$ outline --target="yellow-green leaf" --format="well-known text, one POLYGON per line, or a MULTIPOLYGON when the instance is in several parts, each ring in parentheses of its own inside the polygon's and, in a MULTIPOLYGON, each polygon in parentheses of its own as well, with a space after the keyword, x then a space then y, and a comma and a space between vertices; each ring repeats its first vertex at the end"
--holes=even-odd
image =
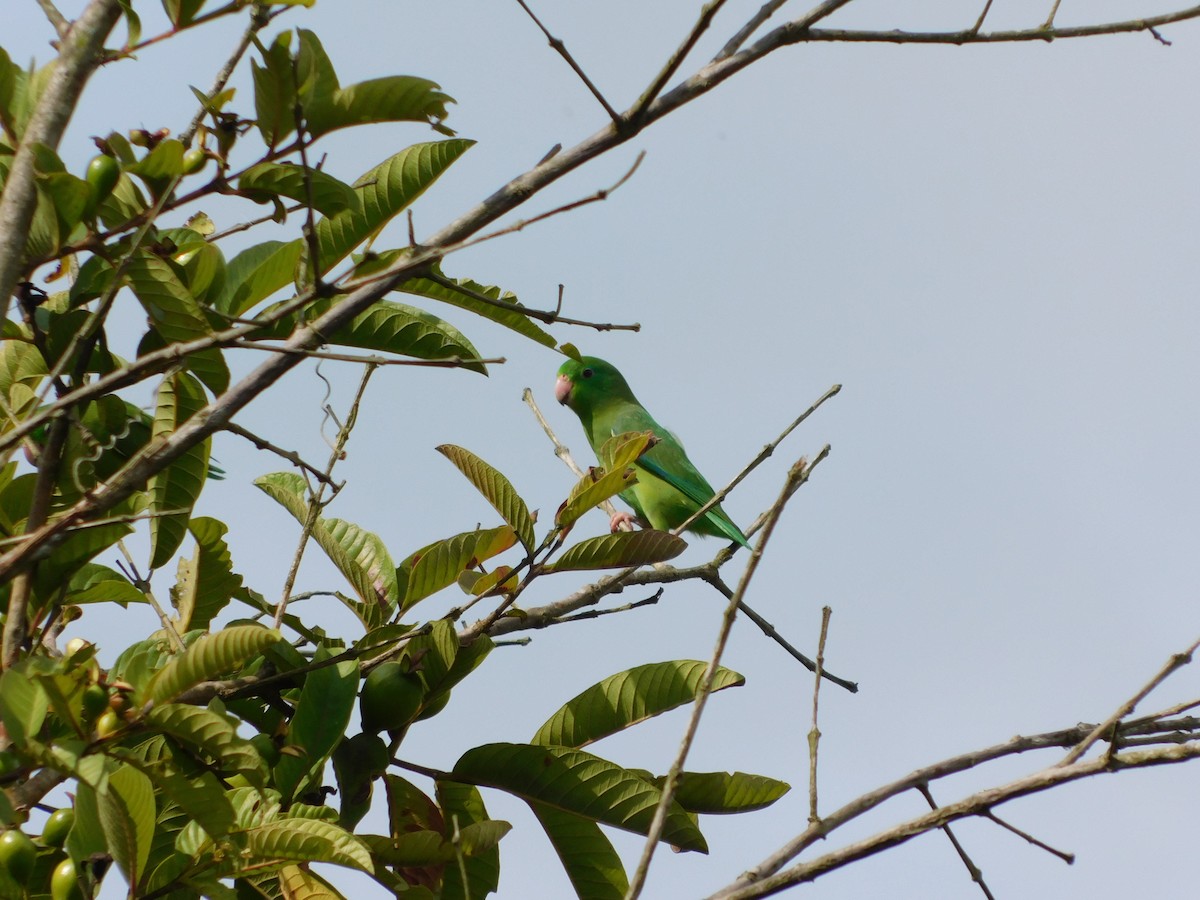
POLYGON ((443 444, 435 448, 454 464, 480 492, 508 524, 512 526, 523 546, 532 551, 534 543, 534 523, 526 504, 503 474, 467 449, 451 444, 443 444))
POLYGON ((230 626, 216 633, 202 636, 182 653, 176 656, 153 677, 147 687, 147 699, 160 703, 171 699, 198 683, 232 671, 283 638, 278 631, 255 625, 230 626))
POLYGON ((587 570, 642 565, 665 561, 679 555, 688 545, 682 539, 667 532, 648 530, 641 530, 600 536, 584 540, 568 549, 557 561, 544 567, 545 571, 587 570))

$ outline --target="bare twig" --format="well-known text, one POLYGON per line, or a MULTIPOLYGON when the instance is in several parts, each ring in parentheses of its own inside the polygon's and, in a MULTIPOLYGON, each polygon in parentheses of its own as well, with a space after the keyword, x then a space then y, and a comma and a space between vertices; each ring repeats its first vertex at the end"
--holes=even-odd
POLYGON ((1043 26, 1044 29, 1051 29, 1054 27, 1054 23, 1061 1, 1062 0, 1053 0, 1053 4, 1050 12, 1043 26))
MULTIPOLYGON (((974 882, 978 884, 983 893, 988 900, 995 900, 994 896, 984 880, 981 869, 975 864, 948 824, 942 824, 941 829, 946 835, 974 882)), ((922 794, 931 809, 935 811, 939 808, 928 785, 917 785, 917 790, 922 794)))
POLYGON ((281 597, 276 609, 273 627, 279 628, 283 618, 308 540, 324 505, 322 501, 326 485, 332 482, 332 472, 339 460, 343 458, 345 445, 356 422, 359 408, 369 381, 375 370, 375 366, 368 366, 363 372, 345 424, 341 426, 325 470, 325 478, 310 495, 307 515, 299 542, 286 578, 281 597))
POLYGON ((37 0, 38 4, 41 8, 57 34, 59 40, 65 39, 70 28, 70 24, 60 11, 56 8, 52 0, 37 0))
POLYGON ((374 355, 357 355, 265 344, 254 341, 239 340, 229 345, 237 348, 345 362, 374 367, 399 366, 435 368, 460 368, 481 365, 507 363, 507 357, 497 357, 474 359, 466 359, 458 357, 450 357, 442 359, 399 359, 374 355))
POLYGON ((1200 646, 1199 638, 1181 653, 1173 654, 1155 676, 1105 720, 1099 724, 1063 758, 1059 765, 1067 766, 1081 758, 1094 743, 1107 733, 1111 731, 1120 720, 1131 713, 1142 700, 1175 671, 1191 662, 1193 655, 1200 646))
POLYGON ((986 0, 982 10, 970 32, 977 35, 978 34, 990 10, 993 0, 986 0))
MULTIPOLYGON (((737 33, 714 59, 714 61, 722 61, 734 55, 740 48, 767 19, 783 6, 786 0, 769 0, 737 33)), ((788 27, 805 30, 847 4, 851 0, 825 0, 803 16, 791 23, 788 27)))
POLYGON ((612 120, 619 126, 621 122, 620 116, 608 102, 600 91, 569 52, 562 40, 553 36, 524 0, 517 0, 518 3, 540 30, 547 39, 551 47, 563 58, 600 104, 612 120))
MULTIPOLYGON (((212 87, 207 96, 213 99, 224 89, 241 59, 252 42, 256 34, 277 15, 284 10, 270 12, 267 6, 255 4, 251 9, 249 22, 238 43, 215 77, 212 87)), ((195 114, 189 124, 179 135, 179 139, 185 146, 189 144, 207 111, 202 106, 195 114)))
POLYGON ((712 20, 724 5, 725 0, 710 0, 701 8, 698 18, 685 38, 624 118, 623 122, 637 123, 645 114, 651 103, 659 96, 669 80, 674 76, 688 55, 711 24, 712 20))
POLYGON ((772 506, 759 542, 755 547, 734 594, 727 605, 718 634, 715 647, 697 692, 690 719, 676 757, 662 785, 660 798, 648 830, 643 852, 625 895, 626 900, 633 900, 641 894, 655 850, 662 834, 668 810, 673 800, 678 781, 697 730, 737 613, 738 605, 747 590, 785 505, 800 485, 807 479, 809 467, 802 457, 789 471, 779 498, 772 506))
MULTIPOLYGON (((118 541, 118 547, 124 558, 128 570, 125 575, 143 595, 157 615, 176 652, 183 652, 186 648, 176 628, 174 623, 154 595, 149 580, 141 575, 123 539, 118 541)), ((117 566, 121 567, 120 560, 117 566)))
POLYGON ((980 815, 1025 840, 1032 845, 1044 850, 1069 864, 1073 864, 1075 860, 1074 854, 1059 850, 1043 842, 1022 830, 1002 819, 991 811, 987 810, 980 815))
POLYGON ((812 701, 812 716, 810 732, 808 736, 809 754, 809 823, 819 822, 818 793, 818 751, 821 734, 818 724, 819 696, 824 664, 824 653, 831 613, 830 606, 823 606, 822 611, 812 701))
POLYGON ((286 460, 309 474, 332 489, 335 495, 343 486, 345 482, 335 482, 325 473, 308 463, 295 451, 285 450, 235 423, 229 422, 224 429, 253 443, 260 450, 269 451, 286 460))
POLYGON ((765 445, 756 457, 749 463, 723 488, 672 532, 677 534, 682 533, 694 522, 723 500, 751 472, 772 455, 775 449, 789 436, 791 432, 810 416, 825 402, 840 392, 842 386, 836 383, 786 427, 775 440, 765 445))

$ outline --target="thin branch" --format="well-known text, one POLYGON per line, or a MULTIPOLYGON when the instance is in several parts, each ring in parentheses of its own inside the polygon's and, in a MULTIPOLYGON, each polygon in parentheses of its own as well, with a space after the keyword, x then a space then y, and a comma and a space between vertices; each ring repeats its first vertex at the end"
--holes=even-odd
MULTIPOLYGON (((138 591, 139 590, 158 616, 163 627, 175 648, 175 652, 183 652, 186 648, 175 626, 170 617, 154 595, 149 580, 141 575, 123 539, 118 541, 118 547, 124 558, 128 570, 124 573, 138 591)), ((120 569, 122 564, 117 560, 117 564, 120 569)))
POLYGON ((563 324, 588 327, 601 331, 623 330, 628 331, 640 331, 640 323, 625 324, 599 323, 560 316, 561 302, 558 309, 551 311, 536 309, 492 297, 464 286, 433 271, 429 271, 423 277, 447 289, 461 294, 489 306, 514 312, 550 324, 563 324))
POLYGON ((643 852, 625 895, 626 900, 635 900, 643 889, 651 862, 664 828, 668 810, 672 801, 710 692, 741 601, 747 590, 784 508, 799 486, 807 479, 809 467, 802 457, 790 469, 778 499, 772 506, 759 543, 755 546, 735 592, 726 607, 713 652, 696 695, 691 715, 675 760, 663 782, 660 799, 648 830, 643 852))
POLYGON ((612 120, 619 126, 621 122, 620 116, 608 102, 600 91, 568 51, 563 41, 553 36, 547 28, 534 13, 524 0, 517 0, 517 2, 542 32, 553 49, 559 53, 600 104, 612 120))
MULTIPOLYGON (((734 55, 738 50, 771 15, 784 5, 785 0, 769 0, 751 19, 725 46, 719 54, 714 58, 714 62, 723 61, 734 55)), ((851 0, 826 0, 789 25, 796 28, 807 29, 817 22, 829 16, 838 9, 847 4, 851 0)))
POLYGON ((710 0, 701 9, 698 18, 687 35, 634 105, 623 118, 622 125, 626 122, 636 123, 644 116, 651 103, 660 95, 667 83, 676 73, 701 37, 708 29, 713 19, 724 5, 725 0, 710 0))
POLYGON ((419 359, 399 359, 374 355, 347 354, 274 345, 269 345, 254 341, 240 340, 229 344, 235 348, 294 355, 303 357, 346 362, 375 367, 398 366, 437 368, 456 368, 492 364, 506 364, 507 357, 497 357, 474 359, 466 359, 455 356, 442 359, 425 360, 419 359))
POLYGON ((38 4, 42 9, 47 18, 53 27, 60 41, 65 39, 70 28, 70 24, 60 11, 56 8, 52 0, 37 0, 38 4))
POLYGON ((819 696, 824 665, 824 654, 831 613, 830 606, 823 606, 822 611, 812 701, 812 713, 811 726, 808 737, 809 761, 809 823, 818 822, 820 818, 818 803, 818 751, 821 734, 818 724, 819 696))
POLYGON ((1117 725, 1121 719, 1130 714, 1143 699, 1179 668, 1192 662, 1193 655, 1200 646, 1199 638, 1184 651, 1171 656, 1155 676, 1105 720, 1099 724, 1063 758, 1059 765, 1066 766, 1072 764, 1082 757, 1093 744, 1117 725))
POLYGON ((987 43, 1015 43, 1035 41, 1049 42, 1059 39, 1083 38, 1154 30, 1162 26, 1200 17, 1200 6, 1194 6, 1187 9, 1151 17, 1089 25, 1062 27, 1042 25, 1035 28, 976 33, 969 29, 955 32, 918 32, 841 29, 811 29, 798 33, 785 26, 792 33, 777 36, 773 33, 763 40, 783 39, 781 44, 827 42, 850 43, 937 44, 961 45, 987 43))
POLYGON ((983 817, 1016 835, 1033 845, 1057 857, 1070 865, 1076 860, 1074 854, 1059 850, 1043 842, 1022 830, 1002 819, 991 811, 987 810, 982 813, 983 817))
MULTIPOLYGON (((216 97, 225 87, 243 56, 251 44, 256 34, 276 16, 285 10, 278 10, 273 13, 264 5, 255 4, 251 9, 249 22, 238 43, 215 77, 212 87, 207 95, 210 99, 216 97)), ((187 127, 178 135, 178 139, 186 146, 190 144, 193 136, 206 115, 206 109, 202 106, 195 114, 187 127)))
POLYGON ((295 451, 285 450, 264 439, 235 423, 231 422, 225 426, 225 430, 244 438, 255 445, 257 449, 271 452, 291 463, 309 474, 332 489, 335 495, 344 486, 344 482, 335 482, 325 473, 308 463, 295 451))
POLYGON ((826 401, 839 393, 843 385, 835 384, 786 427, 775 440, 765 445, 756 457, 749 463, 723 488, 672 532, 676 534, 682 533, 694 522, 719 503, 756 468, 773 454, 775 450, 791 433, 797 427, 816 411, 826 401))
POLYGON ((1052 29, 1061 1, 1062 0, 1053 0, 1053 4, 1050 12, 1043 26, 1044 29, 1052 29))
POLYGON ((983 8, 974 25, 971 30, 971 33, 978 34, 991 8, 993 0, 986 0, 983 8))
POLYGON ((276 609, 273 625, 276 629, 280 627, 299 569, 306 546, 323 505, 322 500, 326 484, 332 482, 332 472, 338 461, 344 457, 344 447, 356 423, 358 411, 369 381, 375 370, 375 366, 368 366, 362 375, 345 424, 341 426, 325 470, 326 480, 321 481, 310 497, 308 511, 299 542, 286 578, 281 597, 276 609))
MULTIPOLYGON (((946 835, 974 882, 978 884, 983 893, 988 900, 996 900, 983 878, 981 869, 976 865, 951 829, 949 824, 942 824, 941 829, 946 835)), ((932 811, 939 808, 928 785, 919 785, 916 789, 923 795, 932 811)))

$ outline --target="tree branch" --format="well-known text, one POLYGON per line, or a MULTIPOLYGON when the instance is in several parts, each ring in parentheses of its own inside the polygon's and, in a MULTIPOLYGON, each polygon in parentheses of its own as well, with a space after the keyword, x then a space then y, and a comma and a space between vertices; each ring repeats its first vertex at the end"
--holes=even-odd
POLYGON ((89 77, 102 60, 103 44, 122 12, 118 0, 92 0, 62 39, 62 47, 46 88, 41 96, 16 149, 0 200, 0 300, 7 316, 8 303, 20 279, 26 240, 37 203, 34 147, 40 144, 53 150, 57 148, 70 117, 89 77))

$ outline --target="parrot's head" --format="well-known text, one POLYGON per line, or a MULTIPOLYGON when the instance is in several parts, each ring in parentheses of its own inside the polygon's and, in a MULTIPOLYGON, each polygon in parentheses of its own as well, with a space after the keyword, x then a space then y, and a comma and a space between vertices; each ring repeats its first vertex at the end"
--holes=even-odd
POLYGON ((555 396, 559 403, 566 405, 576 411, 594 408, 597 404, 616 399, 637 402, 625 379, 617 369, 609 363, 596 357, 583 357, 578 360, 569 358, 559 369, 555 389, 555 396))

